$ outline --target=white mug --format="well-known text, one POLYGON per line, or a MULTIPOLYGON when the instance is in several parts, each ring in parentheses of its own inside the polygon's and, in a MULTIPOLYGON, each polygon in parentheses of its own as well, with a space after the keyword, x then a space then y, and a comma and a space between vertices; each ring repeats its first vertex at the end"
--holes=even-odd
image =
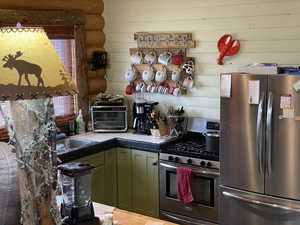
POLYGON ((167 78, 167 72, 165 67, 163 67, 163 69, 156 72, 155 79, 156 82, 164 82, 167 78))
POLYGON ((171 79, 174 81, 179 81, 180 79, 181 72, 179 68, 177 70, 173 71, 172 72, 171 79))
POLYGON ((178 87, 174 89, 173 94, 175 96, 180 96, 181 94, 181 89, 178 87))
POLYGON ((143 71, 142 76, 143 80, 147 82, 152 81, 154 78, 154 72, 152 67, 150 67, 150 68, 143 71))
POLYGON ((142 83, 140 90, 142 93, 147 91, 147 85, 144 83, 142 83))
POLYGON ((158 63, 165 65, 169 65, 172 64, 172 53, 168 52, 166 52, 164 53, 159 55, 158 59, 158 63))
POLYGON ((154 64, 156 61, 156 53, 154 51, 150 51, 152 52, 147 53, 144 58, 144 62, 147 64, 154 64))
POLYGON ((143 60, 142 53, 138 51, 139 52, 137 52, 134 54, 130 56, 131 62, 134 64, 142 64, 143 62, 143 60))
POLYGON ((140 92, 141 90, 141 83, 140 83, 136 85, 135 90, 136 92, 140 92))
POLYGON ((188 76, 188 77, 184 79, 182 86, 188 89, 192 89, 194 86, 194 82, 192 76, 188 76))
POLYGON ((129 81, 130 82, 134 81, 136 79, 137 75, 137 73, 134 67, 132 65, 131 69, 130 69, 124 73, 125 80, 129 81))

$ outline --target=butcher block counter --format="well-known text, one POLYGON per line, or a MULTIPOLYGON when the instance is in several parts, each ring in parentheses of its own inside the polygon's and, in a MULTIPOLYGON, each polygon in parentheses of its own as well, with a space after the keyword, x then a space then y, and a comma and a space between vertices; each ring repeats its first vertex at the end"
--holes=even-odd
POLYGON ((93 203, 95 214, 95 216, 100 217, 104 214, 107 213, 112 213, 113 215, 113 219, 114 221, 118 221, 118 225, 177 225, 177 224, 161 220, 151 217, 146 216, 139 214, 123 210, 113 207, 112 207, 97 203, 93 203))

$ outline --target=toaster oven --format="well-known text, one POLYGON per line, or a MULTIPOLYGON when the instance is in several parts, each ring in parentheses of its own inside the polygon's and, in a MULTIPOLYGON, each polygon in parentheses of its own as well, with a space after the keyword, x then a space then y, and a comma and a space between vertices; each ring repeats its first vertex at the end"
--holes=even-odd
POLYGON ((125 106, 92 106, 91 109, 92 123, 92 127, 94 132, 126 132, 128 128, 127 117, 127 107, 125 106))

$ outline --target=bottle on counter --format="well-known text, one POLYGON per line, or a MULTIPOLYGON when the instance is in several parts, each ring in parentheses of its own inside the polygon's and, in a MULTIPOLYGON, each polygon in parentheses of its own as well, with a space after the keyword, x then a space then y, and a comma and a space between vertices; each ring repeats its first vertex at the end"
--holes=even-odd
POLYGON ((79 134, 85 133, 85 123, 83 119, 82 111, 80 108, 79 113, 76 119, 76 133, 79 134))

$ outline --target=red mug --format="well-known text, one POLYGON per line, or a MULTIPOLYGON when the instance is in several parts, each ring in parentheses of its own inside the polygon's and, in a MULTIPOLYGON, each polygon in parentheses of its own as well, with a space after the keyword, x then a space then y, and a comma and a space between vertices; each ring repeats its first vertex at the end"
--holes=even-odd
POLYGON ((175 65, 181 65, 182 63, 182 56, 180 55, 174 55, 172 58, 172 63, 175 65))
POLYGON ((134 92, 134 86, 132 85, 128 85, 125 90, 125 93, 128 95, 132 95, 134 92))

